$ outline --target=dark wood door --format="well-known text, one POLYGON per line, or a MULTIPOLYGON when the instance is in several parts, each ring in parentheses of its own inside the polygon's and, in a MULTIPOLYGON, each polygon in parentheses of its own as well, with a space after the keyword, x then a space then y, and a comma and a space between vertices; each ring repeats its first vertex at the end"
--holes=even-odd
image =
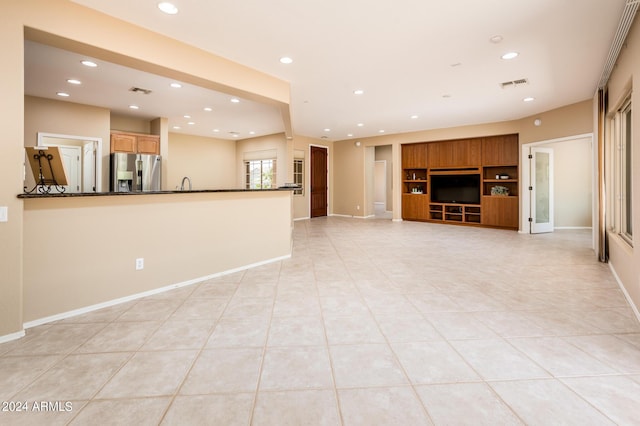
POLYGON ((319 147, 311 146, 311 217, 327 216, 327 195, 328 191, 327 174, 327 149, 319 147))

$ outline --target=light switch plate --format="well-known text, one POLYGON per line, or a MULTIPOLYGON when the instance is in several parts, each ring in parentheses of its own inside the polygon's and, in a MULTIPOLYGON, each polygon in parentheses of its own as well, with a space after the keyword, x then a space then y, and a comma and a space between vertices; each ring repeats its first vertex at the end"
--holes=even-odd
POLYGON ((0 222, 7 222, 8 220, 8 207, 6 206, 1 206, 0 209, 0 222))

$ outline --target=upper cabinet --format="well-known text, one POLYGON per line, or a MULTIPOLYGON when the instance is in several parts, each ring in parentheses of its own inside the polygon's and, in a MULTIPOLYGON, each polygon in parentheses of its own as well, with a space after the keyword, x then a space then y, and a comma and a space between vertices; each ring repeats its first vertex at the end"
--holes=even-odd
POLYGON ((428 144, 428 159, 430 168, 455 167, 478 167, 482 162, 482 141, 479 139, 466 139, 462 140, 443 141, 428 144))
POLYGON ((402 160, 403 168, 417 168, 427 168, 427 143, 415 143, 413 144, 406 144, 402 146, 402 160))
POLYGON ((147 154, 160 154, 160 137, 156 135, 140 134, 127 132, 111 131, 111 153, 119 152, 147 154))
POLYGON ((495 136, 488 138, 482 138, 482 164, 486 166, 513 166, 519 163, 519 152, 518 134, 513 134, 509 135, 495 136))

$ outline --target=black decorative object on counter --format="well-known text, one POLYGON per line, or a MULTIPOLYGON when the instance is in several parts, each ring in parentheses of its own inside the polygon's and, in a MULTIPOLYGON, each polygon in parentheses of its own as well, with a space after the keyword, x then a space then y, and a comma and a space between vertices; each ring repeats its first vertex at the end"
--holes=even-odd
MULTIPOLYGON (((52 163, 54 156, 51 154, 41 149, 33 154, 33 159, 37 162, 38 167, 36 183, 32 189, 28 191, 26 185, 23 191, 27 194, 31 194, 37 191, 40 194, 48 194, 55 188, 60 193, 64 193, 66 189, 63 185, 59 183, 55 175, 52 163)), ((31 162, 32 166, 37 163, 34 162, 31 162)), ((62 177, 66 180, 65 176, 62 177)))

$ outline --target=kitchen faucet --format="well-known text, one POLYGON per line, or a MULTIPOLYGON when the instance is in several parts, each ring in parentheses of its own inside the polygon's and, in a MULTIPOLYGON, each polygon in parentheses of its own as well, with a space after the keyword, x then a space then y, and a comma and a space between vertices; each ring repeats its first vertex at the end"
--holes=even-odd
POLYGON ((188 189, 191 191, 192 190, 192 186, 190 178, 188 176, 184 176, 181 183, 181 187, 180 190, 183 191, 184 191, 185 180, 188 181, 189 187, 188 189))

